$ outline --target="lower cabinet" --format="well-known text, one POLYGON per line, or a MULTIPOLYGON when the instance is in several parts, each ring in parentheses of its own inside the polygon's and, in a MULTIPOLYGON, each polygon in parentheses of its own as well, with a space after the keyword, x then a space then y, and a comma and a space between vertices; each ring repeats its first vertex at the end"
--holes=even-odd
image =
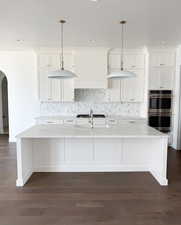
POLYGON ((142 138, 141 142, 139 138, 93 138, 89 137, 79 138, 71 137, 73 138, 61 138, 35 139, 33 142, 33 153, 35 170, 38 171, 135 171, 144 171, 148 169, 152 160, 152 156, 155 149, 159 150, 160 144, 160 139, 152 139, 150 144, 150 138, 142 138))

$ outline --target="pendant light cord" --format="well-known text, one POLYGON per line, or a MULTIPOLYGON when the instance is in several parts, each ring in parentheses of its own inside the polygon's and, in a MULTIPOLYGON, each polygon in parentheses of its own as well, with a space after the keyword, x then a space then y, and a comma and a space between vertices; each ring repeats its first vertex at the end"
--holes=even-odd
POLYGON ((61 70, 64 70, 64 50, 63 45, 64 41, 63 30, 64 32, 63 27, 63 26, 65 22, 66 21, 62 20, 60 21, 61 25, 61 70))
POLYGON ((126 23, 126 21, 122 21, 120 22, 122 26, 121 35, 122 40, 121 47, 121 71, 125 70, 124 69, 124 26, 126 23))

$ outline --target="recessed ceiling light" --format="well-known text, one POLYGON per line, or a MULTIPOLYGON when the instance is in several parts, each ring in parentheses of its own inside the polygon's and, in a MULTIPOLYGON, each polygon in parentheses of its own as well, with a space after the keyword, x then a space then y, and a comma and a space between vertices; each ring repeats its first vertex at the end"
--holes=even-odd
POLYGON ((165 41, 161 41, 161 45, 166 45, 168 43, 165 41))
POLYGON ((93 2, 98 2, 98 0, 90 0, 93 2))
POLYGON ((25 40, 18 39, 15 41, 19 42, 23 42, 25 40))
POLYGON ((95 43, 96 41, 92 39, 93 40, 89 40, 90 43, 95 43))

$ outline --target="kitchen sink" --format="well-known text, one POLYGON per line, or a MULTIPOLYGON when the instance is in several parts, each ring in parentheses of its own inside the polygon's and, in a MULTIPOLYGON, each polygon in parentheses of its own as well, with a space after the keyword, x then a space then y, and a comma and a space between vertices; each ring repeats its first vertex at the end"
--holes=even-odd
MULTIPOLYGON (((78 113, 77 118, 88 118, 91 116, 88 114, 79 114, 78 113)), ((93 114, 93 117, 96 118, 104 118, 107 117, 103 114, 93 114)))

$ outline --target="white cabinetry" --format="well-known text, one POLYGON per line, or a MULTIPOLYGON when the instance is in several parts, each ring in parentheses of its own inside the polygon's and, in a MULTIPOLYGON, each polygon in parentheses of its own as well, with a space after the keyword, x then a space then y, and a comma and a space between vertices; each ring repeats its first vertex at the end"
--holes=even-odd
MULTIPOLYGON (((109 80, 109 101, 112 102, 140 102, 144 101, 145 81, 145 55, 146 54, 137 52, 135 53, 126 53, 124 57, 124 67, 125 69, 133 72, 137 75, 135 78, 131 78, 119 80, 109 80)), ((120 70, 121 64, 121 58, 120 53, 110 53, 109 58, 109 71, 113 71, 120 70)))
MULTIPOLYGON (((139 69, 144 69, 145 65, 145 55, 141 53, 126 53, 124 56, 124 68, 128 70, 139 69)), ((110 53, 109 58, 109 70, 116 70, 121 68, 121 54, 119 53, 110 53)))
MULTIPOLYGON (((40 101, 65 101, 70 102, 74 100, 74 83, 73 79, 67 80, 52 79, 48 78, 48 72, 56 70, 60 68, 60 57, 58 53, 57 54, 49 53, 40 53, 38 56, 38 65, 39 85, 39 97, 40 101)), ((73 71, 73 54, 71 53, 65 53, 65 68, 73 71)))
POLYGON ((150 54, 150 65, 153 67, 167 67, 174 66, 175 64, 175 53, 171 52, 155 52, 150 54))
POLYGON ((124 102, 142 102, 143 100, 145 88, 144 86, 145 81, 144 76, 145 75, 144 70, 132 70, 136 75, 136 77, 132 78, 123 79, 121 82, 121 101, 124 102))
POLYGON ((130 70, 140 69, 144 69, 145 65, 145 55, 140 53, 141 54, 137 53, 133 54, 134 53, 129 53, 131 54, 126 54, 124 57, 125 69, 130 70))
POLYGON ((175 52, 172 51, 168 52, 163 51, 161 52, 151 52, 150 55, 150 63, 149 82, 149 89, 152 90, 172 90, 173 88, 174 77, 175 71, 174 67, 175 63, 175 52))
POLYGON ((77 78, 75 78, 75 88, 107 88, 107 49, 101 48, 81 48, 76 52, 75 59, 75 72, 77 76, 77 78))
POLYGON ((173 88, 174 70, 171 66, 171 68, 167 67, 168 68, 161 67, 163 68, 158 68, 152 67, 151 69, 150 67, 150 71, 149 88, 151 90, 171 90, 173 88))

